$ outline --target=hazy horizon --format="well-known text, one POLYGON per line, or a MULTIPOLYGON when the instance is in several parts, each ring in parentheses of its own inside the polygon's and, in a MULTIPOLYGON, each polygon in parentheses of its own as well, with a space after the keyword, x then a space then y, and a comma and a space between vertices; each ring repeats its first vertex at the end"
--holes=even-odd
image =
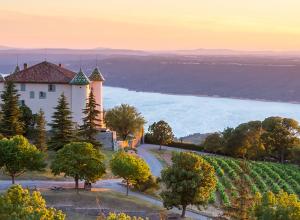
POLYGON ((84 2, 77 0, 70 1, 48 0, 43 1, 33 0, 23 1, 17 0, 1 1, 0 12, 0 24, 1 30, 0 45, 15 47, 38 48, 74 48, 79 49, 99 47, 103 46, 109 48, 121 48, 135 50, 189 50, 198 48, 239 50, 246 51, 300 51, 300 18, 299 14, 300 2, 296 0, 279 1, 269 0, 263 1, 257 0, 247 1, 229 0, 225 2, 216 1, 192 0, 187 1, 173 0, 158 1, 160 0, 146 1, 131 0, 117 1, 90 0, 84 2))

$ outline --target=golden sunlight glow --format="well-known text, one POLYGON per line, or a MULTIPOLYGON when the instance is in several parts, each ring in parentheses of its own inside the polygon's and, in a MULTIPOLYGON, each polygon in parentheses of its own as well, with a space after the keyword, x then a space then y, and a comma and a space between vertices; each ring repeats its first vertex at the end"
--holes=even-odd
POLYGON ((223 48, 249 50, 300 50, 300 0, 294 0, 250 0, 243 1, 237 0, 162 0, 112 0, 108 1, 100 0, 46 0, 42 1, 36 0, 2 0, 0 7, 0 45, 4 45, 20 47, 49 47, 82 48, 107 47, 118 48, 159 50, 170 49, 223 48))

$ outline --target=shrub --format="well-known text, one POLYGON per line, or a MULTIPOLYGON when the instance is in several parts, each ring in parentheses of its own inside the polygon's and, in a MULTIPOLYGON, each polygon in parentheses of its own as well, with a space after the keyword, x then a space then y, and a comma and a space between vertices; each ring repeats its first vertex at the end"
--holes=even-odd
MULTIPOLYGON (((166 146, 171 147, 182 149, 196 151, 203 151, 203 146, 190 143, 182 142, 172 141, 172 142, 166 145, 166 146)), ((155 144, 156 143, 152 140, 151 135, 147 134, 146 134, 144 139, 145 143, 151 144, 155 144)))
POLYGON ((159 186, 156 179, 153 175, 150 175, 148 179, 145 181, 143 181, 137 180, 135 184, 134 183, 134 188, 139 191, 144 192, 150 190, 155 190, 159 189, 159 186))
POLYGON ((65 215, 61 211, 53 208, 48 208, 45 201, 41 195, 39 191, 35 191, 31 193, 26 189, 24 189, 19 185, 14 185, 8 189, 6 193, 0 196, 0 220, 18 220, 16 219, 24 220, 35 220, 39 219, 52 220, 65 220, 65 215))

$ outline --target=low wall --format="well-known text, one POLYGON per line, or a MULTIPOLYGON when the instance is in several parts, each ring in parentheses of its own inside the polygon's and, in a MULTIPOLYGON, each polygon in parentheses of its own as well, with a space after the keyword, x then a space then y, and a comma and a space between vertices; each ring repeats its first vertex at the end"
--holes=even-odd
POLYGON ((116 151, 118 147, 116 135, 116 132, 112 131, 100 131, 96 136, 96 140, 97 140, 103 145, 103 149, 112 150, 112 151, 116 151))

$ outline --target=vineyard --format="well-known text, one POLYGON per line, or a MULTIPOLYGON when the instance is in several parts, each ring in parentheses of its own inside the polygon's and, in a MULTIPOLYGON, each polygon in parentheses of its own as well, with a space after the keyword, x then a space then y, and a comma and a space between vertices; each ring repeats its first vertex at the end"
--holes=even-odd
POLYGON ((215 203, 218 196, 222 205, 226 206, 230 206, 230 201, 233 196, 238 196, 238 191, 236 188, 235 183, 240 179, 240 173, 244 173, 245 180, 250 187, 250 191, 254 194, 257 192, 263 193, 269 191, 277 193, 281 190, 298 195, 300 198, 300 169, 293 165, 285 165, 276 163, 264 162, 256 162, 250 161, 246 162, 249 168, 249 172, 245 173, 241 168, 239 160, 220 157, 204 156, 204 159, 210 163, 215 169, 218 179, 217 187, 216 192, 213 193, 210 198, 210 203, 215 203))

